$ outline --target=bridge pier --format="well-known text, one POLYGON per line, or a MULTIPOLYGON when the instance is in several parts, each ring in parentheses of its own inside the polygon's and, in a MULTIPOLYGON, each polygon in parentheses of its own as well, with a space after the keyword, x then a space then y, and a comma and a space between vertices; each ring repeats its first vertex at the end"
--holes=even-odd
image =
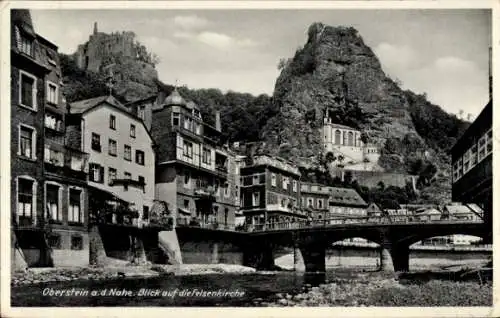
POLYGON ((307 244, 309 245, 304 245, 300 247, 301 254, 303 258, 304 267, 306 272, 325 272, 326 266, 325 255, 326 257, 326 248, 324 244, 307 244))
POLYGON ((379 270, 381 271, 388 272, 394 272, 394 267, 391 254, 389 250, 385 247, 381 245, 380 252, 380 266, 379 270))
POLYGON ((381 245, 380 254, 380 266, 379 270, 387 272, 405 272, 409 270, 409 246, 393 245, 389 244, 381 245))
POLYGON ((275 268, 275 265, 273 252, 273 248, 271 245, 263 243, 258 244, 254 243, 254 244, 247 246, 244 250, 243 261, 243 265, 255 268, 258 270, 271 270, 275 268))
POLYGON ((394 266, 394 270, 397 272, 407 272, 409 269, 409 246, 408 246, 397 245, 392 247, 391 252, 392 259, 394 266))
POLYGON ((299 247, 294 247, 293 252, 294 252, 293 256, 294 260, 294 271, 301 272, 307 271, 306 270, 306 269, 303 256, 301 251, 299 247))

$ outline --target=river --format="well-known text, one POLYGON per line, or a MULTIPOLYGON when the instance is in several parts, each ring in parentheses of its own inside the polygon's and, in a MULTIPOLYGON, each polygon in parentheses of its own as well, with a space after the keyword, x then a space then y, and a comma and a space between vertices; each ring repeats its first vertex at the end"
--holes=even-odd
MULTIPOLYGON (((104 281, 92 281, 84 280, 68 282, 61 282, 43 283, 33 286, 13 287, 11 295, 12 306, 173 306, 255 306, 254 300, 258 298, 273 302, 277 293, 287 294, 295 294, 303 291, 304 286, 315 286, 339 278, 345 277, 349 278, 354 273, 362 271, 369 272, 376 269, 377 258, 367 251, 365 255, 346 255, 340 256, 332 254, 327 255, 327 272, 323 274, 301 274, 293 272, 267 272, 251 274, 219 274, 188 276, 174 276, 136 279, 129 279, 123 278, 104 281)), ((488 258, 488 253, 469 254, 467 257, 454 254, 445 253, 437 257, 414 257, 410 259, 410 270, 421 266, 430 269, 459 264, 471 264, 484 263, 488 258)), ((288 267, 293 263, 293 255, 286 255, 276 260, 278 266, 288 267)))

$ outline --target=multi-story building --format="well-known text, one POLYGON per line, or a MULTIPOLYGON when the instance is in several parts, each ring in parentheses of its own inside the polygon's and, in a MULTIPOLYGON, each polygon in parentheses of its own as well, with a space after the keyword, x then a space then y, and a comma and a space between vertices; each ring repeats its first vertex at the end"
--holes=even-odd
POLYGON ((247 226, 259 226, 266 224, 271 227, 278 223, 292 222, 298 220, 307 218, 307 214, 299 208, 300 192, 300 179, 301 175, 298 168, 292 164, 280 158, 275 158, 264 155, 259 156, 248 157, 245 167, 240 169, 241 177, 241 210, 245 217, 247 226))
POLYGON ((484 212, 484 217, 485 223, 491 225, 492 219, 492 176, 493 172, 492 168, 493 146, 492 119, 492 99, 490 101, 456 143, 451 150, 452 162, 452 201, 464 203, 462 204, 474 203, 478 204, 484 212))
POLYGON ((199 107, 193 101, 187 101, 175 90, 159 104, 153 107, 151 132, 158 146, 156 169, 156 199, 168 202, 178 225, 194 222, 229 228, 233 228, 236 208, 236 193, 235 182, 230 176, 235 174, 236 166, 234 157, 221 142, 221 129, 220 114, 216 113, 216 123, 215 127, 208 124, 202 119, 199 107))
POLYGON ((129 110, 131 112, 144 121, 146 127, 150 132, 152 123, 152 111, 153 107, 157 104, 156 102, 158 98, 158 95, 151 95, 151 96, 144 98, 136 100, 125 105, 129 110))
POLYGON ((328 215, 329 208, 330 188, 324 185, 319 184, 301 183, 300 186, 300 205, 303 210, 307 211, 309 216, 315 220, 326 219, 328 215))
MULTIPOLYGON (((82 139, 85 152, 89 153, 89 175, 88 182, 89 188, 98 189, 109 193, 121 200, 128 202, 129 208, 136 211, 138 216, 138 226, 149 221, 149 212, 153 204, 155 188, 154 181, 155 156, 154 145, 152 138, 141 119, 130 113, 126 107, 110 95, 79 101, 72 103, 68 111, 74 116, 80 115, 82 123, 82 139)), ((108 221, 117 222, 117 215, 108 221)))
POLYGON ((12 10, 11 73, 12 118, 11 122, 12 168, 12 220, 16 236, 27 266, 88 265, 88 244, 86 207, 87 203, 86 180, 86 154, 82 151, 80 140, 71 139, 72 123, 66 113, 65 102, 61 92, 62 76, 57 51, 57 46, 34 32, 29 10, 12 10))
POLYGON ((340 218, 359 217, 363 217, 367 216, 367 211, 368 205, 359 194, 356 190, 351 188, 329 187, 330 192, 329 207, 329 214, 328 218, 340 218))

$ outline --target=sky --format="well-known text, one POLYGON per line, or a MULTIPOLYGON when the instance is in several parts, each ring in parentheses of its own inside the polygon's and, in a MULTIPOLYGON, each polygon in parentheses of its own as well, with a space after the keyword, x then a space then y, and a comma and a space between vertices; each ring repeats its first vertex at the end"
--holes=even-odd
POLYGON ((373 49, 388 76, 401 83, 403 88, 419 93, 426 93, 430 101, 439 105, 448 112, 456 114, 461 110, 475 118, 488 101, 488 78, 489 58, 488 49, 491 44, 491 15, 489 10, 471 9, 425 10, 421 9, 403 10, 388 9, 382 10, 342 10, 336 9, 314 10, 79 10, 31 10, 35 31, 59 46, 59 52, 74 53, 78 45, 87 41, 96 21, 101 32, 132 31, 137 35, 137 39, 161 58, 157 68, 161 81, 170 84, 178 83, 193 88, 216 88, 254 94, 272 94, 279 72, 277 66, 280 59, 292 57, 297 49, 306 43, 308 26, 317 21, 334 26, 352 26, 358 30, 365 43, 373 49))

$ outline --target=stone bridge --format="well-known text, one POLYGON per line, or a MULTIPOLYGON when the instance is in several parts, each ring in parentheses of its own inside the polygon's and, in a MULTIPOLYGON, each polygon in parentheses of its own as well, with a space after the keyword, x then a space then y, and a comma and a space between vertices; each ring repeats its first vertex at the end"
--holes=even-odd
POLYGON ((487 241, 491 235, 491 230, 486 227, 482 221, 462 220, 413 221, 408 221, 396 223, 351 223, 345 220, 337 224, 308 225, 302 224, 289 224, 267 229, 265 226, 258 230, 247 232, 222 231, 191 227, 177 228, 180 240, 189 239, 196 237, 200 240, 210 241, 229 242, 240 247, 243 252, 243 264, 262 270, 273 269, 276 252, 282 251, 284 247, 293 248, 295 266, 296 270, 304 270, 308 272, 320 272, 325 271, 325 257, 326 251, 335 242, 355 237, 362 238, 380 244, 381 262, 382 270, 395 271, 409 271, 409 246, 427 238, 457 234, 471 235, 481 237, 487 241))

